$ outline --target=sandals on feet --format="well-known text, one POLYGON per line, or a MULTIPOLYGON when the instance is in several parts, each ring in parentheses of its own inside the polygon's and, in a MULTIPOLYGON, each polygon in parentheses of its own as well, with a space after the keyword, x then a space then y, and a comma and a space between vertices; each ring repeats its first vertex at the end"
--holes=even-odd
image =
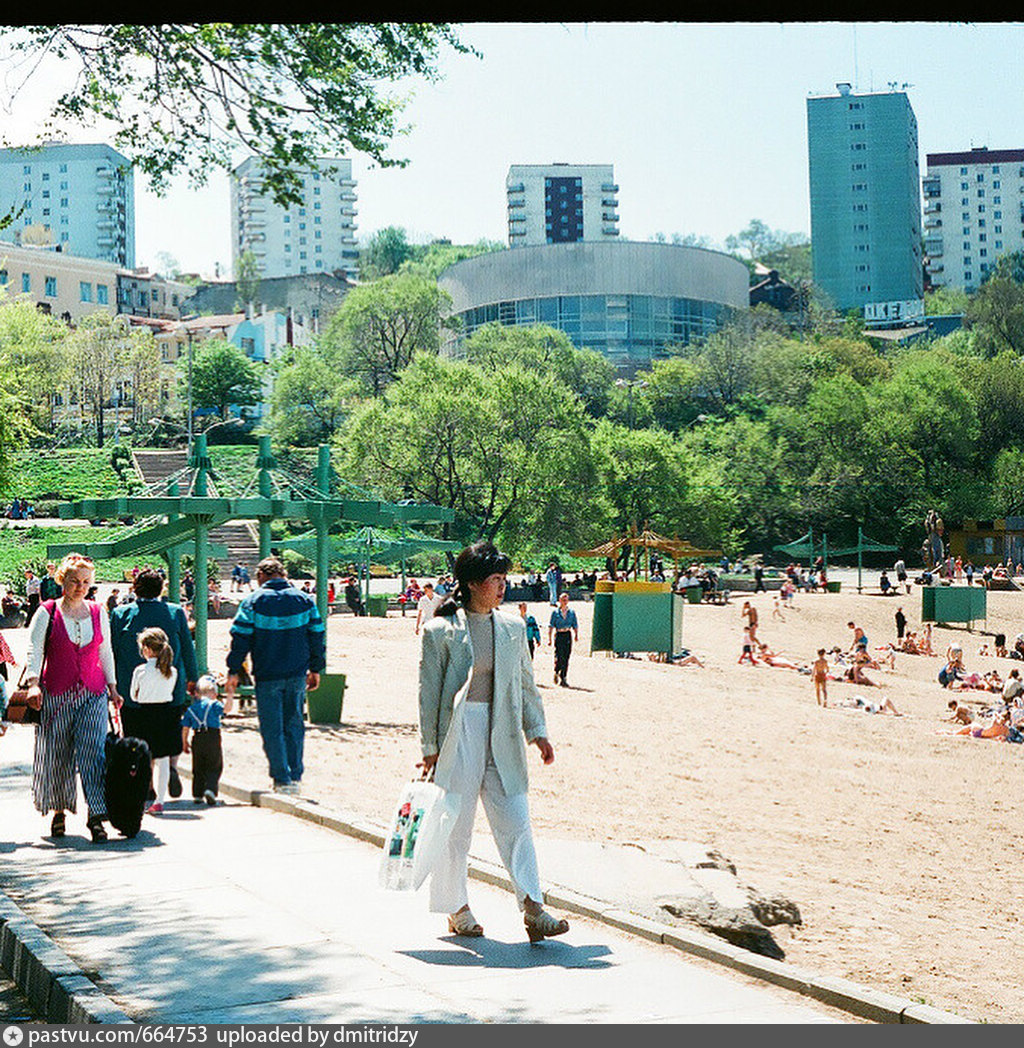
POLYGON ((90 831, 93 843, 101 843, 108 840, 108 836, 104 828, 102 821, 102 817, 92 817, 87 823, 87 827, 90 831))
POLYGON ((65 814, 62 810, 54 813, 51 823, 51 828, 50 835, 55 838, 64 837, 66 832, 65 819, 65 814))
POLYGON ((449 932, 458 936, 475 937, 483 936, 484 932, 483 927, 478 923, 470 910, 466 909, 449 915, 448 924, 449 932))
POLYGON ((569 925, 566 919, 557 919, 541 908, 537 913, 524 912, 524 922, 530 943, 536 943, 547 937, 560 935, 566 933, 569 929, 569 925))

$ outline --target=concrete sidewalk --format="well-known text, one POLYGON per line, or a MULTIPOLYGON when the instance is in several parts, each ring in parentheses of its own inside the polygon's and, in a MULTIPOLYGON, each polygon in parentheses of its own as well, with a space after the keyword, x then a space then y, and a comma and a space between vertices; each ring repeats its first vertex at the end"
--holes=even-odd
POLYGON ((428 913, 426 893, 387 892, 377 887, 378 850, 369 844, 272 810, 230 800, 216 809, 194 806, 190 799, 169 803, 162 817, 147 817, 139 837, 95 846, 88 841, 83 811, 68 818, 68 837, 54 842, 30 799, 32 731, 12 726, 0 744, 0 889, 53 943, 51 967, 60 967, 61 950, 101 993, 110 1001, 105 1018, 151 1022, 399 1022, 508 1022, 817 1023, 857 1021, 848 1014, 587 918, 572 915, 569 935, 530 947, 513 897, 499 888, 473 882, 470 887, 473 910, 487 930, 487 938, 459 940, 447 934, 445 918, 428 913))

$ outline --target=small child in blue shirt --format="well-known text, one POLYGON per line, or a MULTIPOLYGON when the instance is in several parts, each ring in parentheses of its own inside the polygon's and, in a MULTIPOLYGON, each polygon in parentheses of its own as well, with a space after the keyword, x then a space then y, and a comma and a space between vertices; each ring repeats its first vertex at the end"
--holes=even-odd
POLYGON ((218 698, 219 690, 217 682, 212 676, 205 675, 196 683, 194 699, 182 717, 181 723, 183 752, 192 754, 192 794, 194 803, 216 806, 220 777, 223 770, 223 757, 221 737, 221 719, 224 713, 230 712, 232 704, 230 695, 223 704, 218 698))

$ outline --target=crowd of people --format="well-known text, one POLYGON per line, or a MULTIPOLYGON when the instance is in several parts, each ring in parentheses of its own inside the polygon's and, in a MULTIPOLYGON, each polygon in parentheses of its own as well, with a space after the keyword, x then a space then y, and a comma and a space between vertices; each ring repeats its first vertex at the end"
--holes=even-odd
POLYGON ((34 505, 24 498, 14 498, 4 515, 6 519, 17 520, 34 519, 36 515, 34 505))

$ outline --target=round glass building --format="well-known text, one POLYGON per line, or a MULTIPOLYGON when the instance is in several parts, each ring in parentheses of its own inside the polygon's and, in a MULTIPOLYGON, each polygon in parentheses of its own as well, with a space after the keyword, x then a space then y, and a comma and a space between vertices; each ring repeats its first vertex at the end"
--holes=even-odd
POLYGON ((454 264, 440 275, 439 284, 452 298, 452 311, 463 320, 462 338, 486 323, 497 322, 508 325, 545 324, 565 332, 576 346, 597 350, 626 372, 648 365, 669 347, 711 334, 725 322, 731 311, 748 308, 748 270, 741 261, 723 253, 701 248, 650 242, 579 242, 526 246, 486 254, 454 264))

